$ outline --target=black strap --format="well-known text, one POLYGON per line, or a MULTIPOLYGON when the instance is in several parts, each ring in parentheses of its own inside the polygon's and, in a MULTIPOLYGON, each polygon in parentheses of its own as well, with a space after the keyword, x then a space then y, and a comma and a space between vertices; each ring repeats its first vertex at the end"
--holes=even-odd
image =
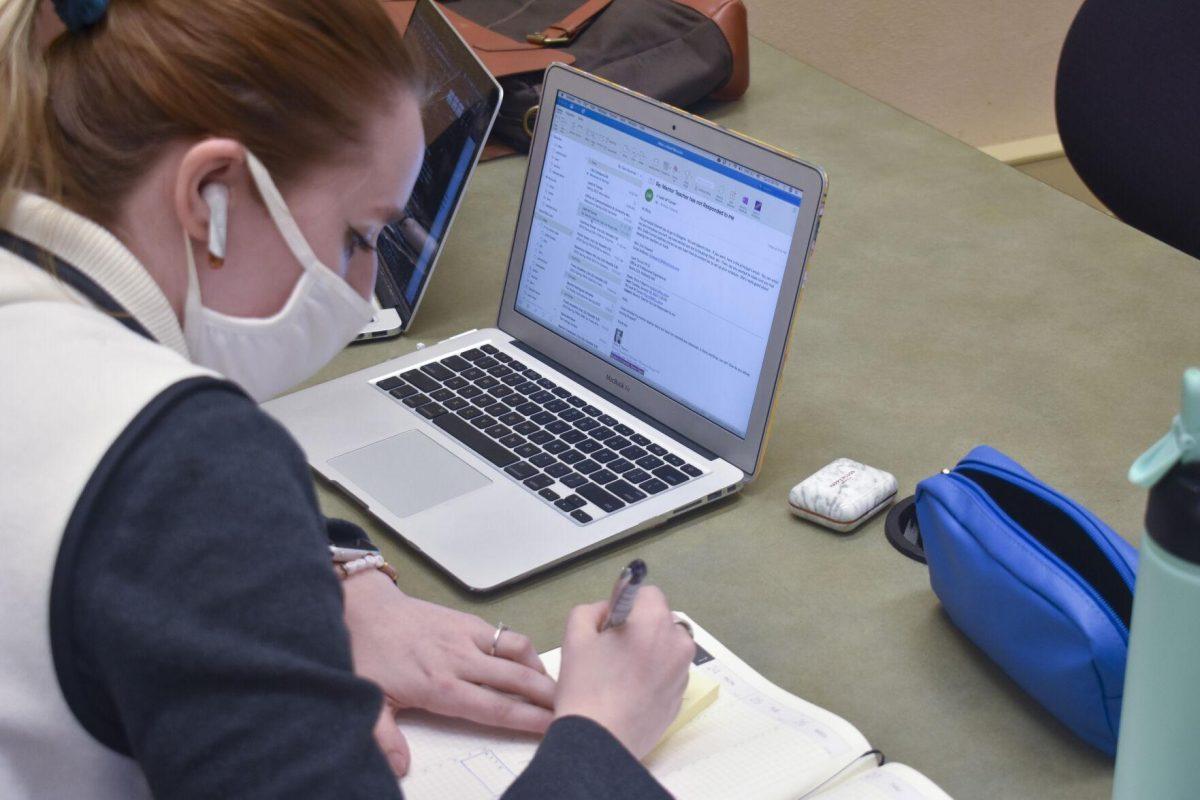
POLYGON ((84 296, 100 309, 108 313, 117 321, 135 333, 152 341, 156 341, 147 329, 141 324, 103 288, 79 269, 38 245, 7 231, 0 230, 0 246, 37 266, 52 265, 55 277, 84 296))

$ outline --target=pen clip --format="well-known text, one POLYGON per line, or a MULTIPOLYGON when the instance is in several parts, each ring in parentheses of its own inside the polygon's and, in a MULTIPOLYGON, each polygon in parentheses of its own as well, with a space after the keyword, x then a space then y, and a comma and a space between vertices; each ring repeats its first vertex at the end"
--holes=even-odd
POLYGON ((635 559, 626 567, 620 573, 612 591, 605 616, 599 628, 601 632, 610 628, 617 627, 623 624, 631 609, 638 589, 646 576, 648 571, 644 562, 640 559, 635 559))
POLYGON ((629 567, 625 567, 620 574, 611 592, 606 613, 600 628, 601 631, 608 629, 611 625, 613 614, 618 605, 632 578, 632 572, 629 567))

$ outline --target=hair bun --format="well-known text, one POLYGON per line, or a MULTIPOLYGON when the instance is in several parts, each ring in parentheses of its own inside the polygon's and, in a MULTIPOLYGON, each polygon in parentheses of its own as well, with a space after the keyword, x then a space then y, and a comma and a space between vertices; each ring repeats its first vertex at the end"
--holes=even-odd
POLYGON ((83 30, 96 24, 102 20, 108 8, 108 0, 53 0, 53 5, 57 14, 70 32, 75 33, 83 30))

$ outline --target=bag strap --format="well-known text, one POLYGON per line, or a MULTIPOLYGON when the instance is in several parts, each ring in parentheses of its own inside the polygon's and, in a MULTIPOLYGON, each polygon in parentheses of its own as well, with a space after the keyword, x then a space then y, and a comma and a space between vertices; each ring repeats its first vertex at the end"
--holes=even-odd
POLYGON ((456 12, 452 7, 439 3, 439 7, 447 19, 470 46, 478 52, 506 52, 518 50, 538 50, 537 46, 531 43, 517 41, 492 30, 456 12))
POLYGON ((558 22, 550 25, 539 32, 531 33, 526 36, 526 41, 539 46, 559 46, 571 43, 580 30, 610 5, 613 0, 587 0, 573 12, 558 22))
POLYGON ((98 308, 106 312, 118 322, 133 332, 151 341, 156 341, 147 329, 137 320, 117 301, 95 281, 76 267, 36 244, 8 231, 0 230, 0 247, 35 265, 48 263, 53 269, 53 275, 89 300, 98 308))
POLYGON ((441 11, 474 50, 486 52, 508 52, 520 50, 538 50, 544 47, 569 44, 582 29, 611 4, 612 0, 586 0, 578 8, 558 22, 549 25, 541 31, 528 34, 524 42, 511 39, 458 13, 451 7, 443 3, 438 4, 441 11))
MULTIPOLYGON (((499 79, 519 74, 540 72, 556 61, 571 63, 575 60, 572 54, 564 50, 551 50, 523 40, 516 40, 478 24, 456 12, 452 6, 439 2, 438 7, 491 73, 499 79)), ((395 27, 402 32, 406 31, 417 0, 381 0, 382 6, 395 27)))

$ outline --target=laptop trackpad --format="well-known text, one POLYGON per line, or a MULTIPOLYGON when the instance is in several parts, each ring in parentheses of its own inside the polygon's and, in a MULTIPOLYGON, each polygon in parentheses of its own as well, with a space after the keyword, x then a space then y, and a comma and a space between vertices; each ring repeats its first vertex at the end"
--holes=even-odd
POLYGON ((418 430, 411 430, 330 459, 328 463, 371 496, 371 505, 381 504, 400 519, 409 516, 491 483, 489 479, 418 430))

